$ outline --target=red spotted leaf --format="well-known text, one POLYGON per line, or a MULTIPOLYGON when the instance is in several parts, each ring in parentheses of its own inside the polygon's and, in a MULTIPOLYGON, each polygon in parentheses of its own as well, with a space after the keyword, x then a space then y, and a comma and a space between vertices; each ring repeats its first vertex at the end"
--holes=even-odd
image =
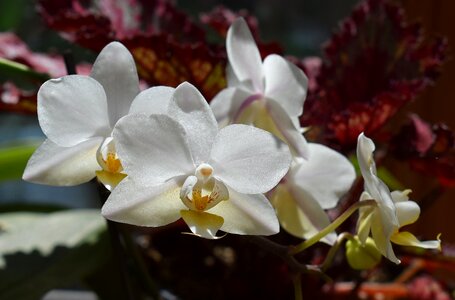
POLYGON ((319 127, 323 139, 335 147, 346 150, 354 149, 358 133, 365 132, 370 136, 378 132, 383 126, 402 106, 415 98, 419 93, 436 79, 445 60, 446 43, 444 39, 424 39, 422 28, 417 24, 406 24, 402 8, 388 0, 364 0, 353 12, 350 17, 343 21, 340 30, 334 34, 329 42, 325 45, 323 61, 317 80, 317 89, 310 93, 305 105, 305 113, 302 120, 303 124, 319 127))

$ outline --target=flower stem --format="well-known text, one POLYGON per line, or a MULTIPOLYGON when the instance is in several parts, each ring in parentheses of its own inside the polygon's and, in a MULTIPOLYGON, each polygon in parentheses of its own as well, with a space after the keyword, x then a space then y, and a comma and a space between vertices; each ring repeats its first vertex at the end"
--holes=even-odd
POLYGON ((301 277, 300 273, 297 273, 293 278, 294 291, 295 299, 296 300, 303 300, 302 288, 301 281, 301 277))
POLYGON ((377 205, 375 200, 365 200, 363 201, 357 202, 349 208, 329 225, 323 229, 318 233, 312 237, 296 246, 292 247, 290 250, 290 254, 294 255, 299 253, 303 251, 316 243, 321 239, 327 235, 332 232, 348 219, 356 210, 362 207, 367 206, 373 206, 377 205))
POLYGON ((353 235, 347 232, 343 232, 343 233, 339 235, 335 243, 330 249, 322 265, 321 266, 321 271, 325 272, 330 266, 332 263, 336 253, 344 241, 353 239, 353 235))
POLYGON ((144 260, 138 250, 133 238, 129 232, 122 231, 120 232, 124 239, 127 251, 132 257, 138 270, 140 277, 140 279, 148 292, 152 297, 154 299, 159 299, 159 290, 156 284, 151 278, 144 260))
MULTIPOLYGON (((121 241, 121 237, 118 228, 117 229, 118 224, 106 219, 107 225, 112 247, 113 253, 113 258, 118 265, 118 269, 120 274, 121 280, 123 290, 125 294, 121 296, 122 299, 131 300, 135 299, 133 289, 130 282, 128 274, 127 258, 124 251, 121 241)), ((98 190, 101 203, 103 205, 109 195, 109 191, 108 191, 98 182, 98 190)))

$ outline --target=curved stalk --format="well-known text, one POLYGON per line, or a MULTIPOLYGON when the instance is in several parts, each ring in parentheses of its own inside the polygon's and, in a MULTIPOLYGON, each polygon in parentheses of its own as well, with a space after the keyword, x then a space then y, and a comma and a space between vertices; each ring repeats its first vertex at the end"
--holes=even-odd
POLYGON ((343 223, 358 209, 365 206, 375 206, 377 205, 376 201, 371 199, 372 200, 366 200, 358 202, 353 205, 349 208, 342 214, 330 224, 315 235, 307 240, 304 241, 298 245, 291 248, 290 250, 290 254, 294 255, 299 253, 303 251, 313 245, 319 241, 328 234, 335 230, 337 228, 343 223))

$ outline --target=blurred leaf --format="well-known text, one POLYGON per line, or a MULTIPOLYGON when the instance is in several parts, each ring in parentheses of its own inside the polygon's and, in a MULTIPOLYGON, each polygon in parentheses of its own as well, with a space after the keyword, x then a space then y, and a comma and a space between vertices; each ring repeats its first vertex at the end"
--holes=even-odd
POLYGON ((2 231, 0 235, 0 299, 38 299, 49 290, 58 287, 64 287, 88 276, 106 263, 110 256, 110 251, 106 229, 105 221, 100 215, 99 210, 71 210, 49 214, 22 212, 0 214, 0 224, 2 231))
POLYGON ((11 60, 0 57, 0 81, 6 81, 6 80, 15 82, 19 86, 25 88, 29 88, 39 86, 43 82, 50 79, 49 74, 41 73, 37 72, 25 65, 11 60))
POLYGON ((10 146, 0 148, 0 181, 21 179, 23 172, 28 161, 30 157, 39 145, 39 143, 33 142, 24 142, 23 144, 10 146))
POLYGON ((25 0, 16 0, 14 1, 0 1, 0 31, 4 31, 13 29, 17 28, 21 21, 23 16, 25 0))

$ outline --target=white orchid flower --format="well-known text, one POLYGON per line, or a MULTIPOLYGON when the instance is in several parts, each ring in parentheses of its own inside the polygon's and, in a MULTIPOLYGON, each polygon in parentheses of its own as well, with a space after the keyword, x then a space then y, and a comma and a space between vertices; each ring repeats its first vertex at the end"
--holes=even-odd
POLYGON ((418 218, 420 213, 420 209, 417 203, 409 200, 408 196, 410 190, 402 191, 395 191, 391 193, 387 186, 377 177, 375 164, 373 154, 375 147, 374 142, 362 133, 358 136, 357 156, 361 172, 365 182, 365 190, 362 194, 360 200, 374 199, 377 203, 377 207, 369 207, 361 208, 358 223, 358 235, 361 242, 365 243, 371 230, 372 237, 379 251, 386 257, 393 262, 399 264, 400 260, 395 255, 392 247, 391 242, 401 245, 419 247, 429 249, 440 249, 440 240, 420 242, 415 236, 408 232, 399 232, 400 227, 414 223, 418 218))
POLYGON ((119 121, 114 130, 117 149, 128 177, 120 183, 110 196, 102 209, 102 215, 111 220, 135 225, 155 227, 165 225, 182 218, 186 222, 193 234, 210 239, 217 238, 216 231, 221 230, 230 233, 256 235, 270 235, 279 232, 279 225, 274 209, 263 194, 273 188, 287 172, 291 161, 291 157, 288 146, 278 140, 271 134, 260 129, 244 125, 231 125, 219 130, 216 120, 207 102, 195 87, 187 83, 182 83, 174 92, 167 114, 126 116, 119 121))
MULTIPOLYGON (((335 207, 340 199, 349 189, 355 178, 355 171, 352 165, 344 156, 333 150, 325 146, 313 143, 308 143, 310 158, 309 160, 299 160, 294 162, 290 170, 278 186, 269 194, 269 198, 276 210, 281 226, 288 232, 297 237, 307 239, 313 236, 330 224, 330 220, 324 209, 329 209, 335 207)), ((332 244, 336 241, 337 235, 333 232, 320 241, 332 244)))
POLYGON ((36 183, 61 186, 77 185, 89 181, 96 176, 108 189, 112 189, 116 184, 126 176, 116 154, 115 145, 111 135, 114 126, 118 120, 129 112, 133 100, 137 95, 137 103, 131 107, 132 112, 152 112, 159 109, 152 105, 146 106, 147 99, 153 99, 155 94, 165 93, 170 97, 173 89, 161 87, 153 88, 139 94, 139 81, 133 57, 123 45, 117 42, 112 42, 103 49, 95 61, 90 76, 71 75, 49 80, 42 85, 38 93, 38 118, 41 128, 47 138, 44 142, 35 152, 29 161, 23 175, 24 180, 36 183))
POLYGON ((307 91, 308 80, 302 71, 296 66, 282 57, 274 54, 268 56, 262 61, 258 48, 246 23, 243 18, 239 18, 231 26, 228 31, 226 45, 229 62, 227 70, 228 87, 220 92, 211 102, 211 106, 217 119, 221 126, 231 123, 241 123, 255 126, 271 132, 287 143, 295 156, 307 157, 308 149, 299 124, 298 117, 303 113, 303 106, 307 91))

